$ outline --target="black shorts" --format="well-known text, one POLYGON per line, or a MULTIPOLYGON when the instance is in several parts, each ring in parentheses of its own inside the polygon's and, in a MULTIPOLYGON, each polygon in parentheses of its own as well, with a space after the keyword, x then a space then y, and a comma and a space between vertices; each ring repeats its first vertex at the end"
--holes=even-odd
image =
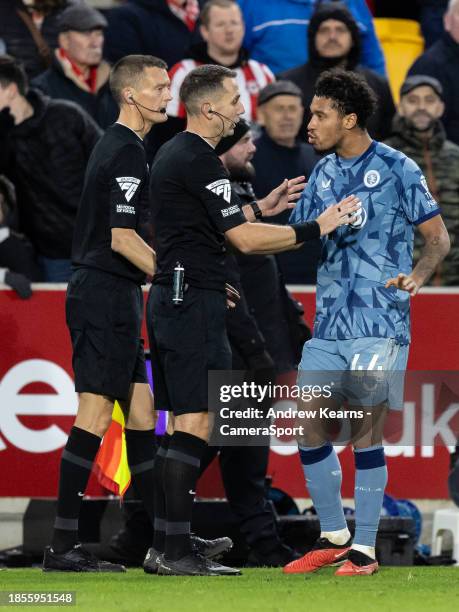
POLYGON ((78 393, 87 392, 122 400, 128 399, 131 382, 147 383, 143 341, 140 337, 143 312, 143 297, 141 288, 132 281, 93 269, 79 269, 73 273, 67 289, 66 306, 66 318, 71 337, 73 349, 72 361, 75 379, 75 388, 78 393))
POLYGON ((147 317, 151 356, 155 405, 158 410, 170 410, 175 415, 208 411, 208 370, 231 370, 231 351, 226 331, 226 295, 222 292, 191 287, 184 293, 184 302, 176 307, 171 300, 172 287, 163 285, 152 285, 147 306, 147 317))

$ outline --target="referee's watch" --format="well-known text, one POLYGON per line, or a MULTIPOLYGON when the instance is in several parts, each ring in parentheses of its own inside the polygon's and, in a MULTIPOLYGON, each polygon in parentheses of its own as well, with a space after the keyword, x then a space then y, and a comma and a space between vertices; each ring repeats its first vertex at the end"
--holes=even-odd
POLYGON ((260 209, 256 200, 253 201, 249 203, 253 211, 254 215, 256 219, 261 219, 263 215, 262 212, 262 210, 260 209))

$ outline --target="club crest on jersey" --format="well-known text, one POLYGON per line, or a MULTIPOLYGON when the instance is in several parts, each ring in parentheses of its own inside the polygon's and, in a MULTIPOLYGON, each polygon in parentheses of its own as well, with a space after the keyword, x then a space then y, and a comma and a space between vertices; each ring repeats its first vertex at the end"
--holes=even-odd
POLYGON ((124 193, 125 197, 128 202, 132 199, 141 181, 134 177, 117 177, 116 180, 120 188, 124 193))
POLYGON ((370 188, 374 187, 378 185, 380 181, 380 175, 378 171, 376 170, 370 170, 365 173, 364 178, 364 183, 366 187, 370 188))
POLYGON ((231 187, 229 179, 222 179, 215 181, 205 187, 214 193, 219 196, 222 196, 226 202, 230 203, 231 199, 231 187))

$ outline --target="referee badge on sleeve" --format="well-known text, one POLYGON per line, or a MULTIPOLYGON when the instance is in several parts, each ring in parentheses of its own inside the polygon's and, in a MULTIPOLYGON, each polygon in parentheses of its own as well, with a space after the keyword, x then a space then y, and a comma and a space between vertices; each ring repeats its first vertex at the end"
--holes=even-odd
POLYGON ((226 202, 230 203, 231 199, 231 185, 229 179, 222 179, 215 181, 206 186, 205 188, 219 196, 222 196, 226 202))
POLYGON ((140 179, 133 177, 117 177, 116 180, 122 192, 124 192, 125 197, 128 202, 132 199, 141 181, 140 179))

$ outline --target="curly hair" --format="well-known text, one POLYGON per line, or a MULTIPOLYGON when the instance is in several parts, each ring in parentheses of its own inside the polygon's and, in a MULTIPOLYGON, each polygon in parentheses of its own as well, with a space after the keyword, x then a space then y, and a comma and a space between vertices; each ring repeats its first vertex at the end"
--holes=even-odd
POLYGON ((377 99, 375 94, 368 84, 363 76, 355 72, 337 69, 323 72, 315 84, 315 95, 318 97, 328 98, 333 102, 332 106, 343 116, 353 113, 357 114, 357 124, 361 129, 365 129, 369 119, 375 111, 377 106, 377 99))

